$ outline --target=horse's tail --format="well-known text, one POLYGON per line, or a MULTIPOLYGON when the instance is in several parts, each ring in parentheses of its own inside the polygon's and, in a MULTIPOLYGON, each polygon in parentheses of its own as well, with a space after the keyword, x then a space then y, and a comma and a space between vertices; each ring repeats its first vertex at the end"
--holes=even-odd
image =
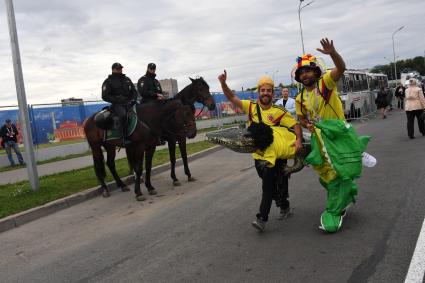
POLYGON ((102 180, 106 177, 106 173, 105 168, 104 158, 101 146, 97 144, 95 145, 90 145, 92 152, 94 164, 94 169, 97 177, 102 180))

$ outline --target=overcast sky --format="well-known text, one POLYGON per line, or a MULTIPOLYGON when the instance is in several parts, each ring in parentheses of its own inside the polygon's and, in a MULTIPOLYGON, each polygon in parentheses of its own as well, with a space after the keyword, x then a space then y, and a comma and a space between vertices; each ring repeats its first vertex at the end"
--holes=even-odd
MULTIPOLYGON (((212 1, 190 0, 157 0, 153 1, 137 0, 76 0, 70 1, 50 0, 14 0, 15 12, 27 99, 28 103, 50 103, 59 102, 61 98, 77 97, 89 100, 100 99, 102 82, 110 72, 111 63, 118 61, 124 66, 124 72, 135 82, 145 73, 147 64, 154 61, 157 65, 157 78, 177 78, 179 89, 190 83, 188 77, 203 76, 209 84, 211 91, 220 91, 217 76, 225 67, 228 72, 228 84, 233 90, 254 86, 259 76, 266 74, 274 77, 276 82, 290 83, 290 72, 295 62, 295 58, 302 53, 298 16, 298 0, 216 0, 212 1)), ((316 54, 322 37, 333 39, 336 47, 345 60, 348 68, 365 68, 388 63, 383 57, 392 58, 392 33, 401 26, 406 27, 395 36, 396 55, 401 59, 425 55, 425 0, 343 0, 316 0, 302 11, 301 15, 306 52, 316 54)), ((17 104, 5 1, 0 2, 0 67, 2 71, 0 79, 0 106, 17 104)), ((332 62, 325 58, 327 65, 332 62)))

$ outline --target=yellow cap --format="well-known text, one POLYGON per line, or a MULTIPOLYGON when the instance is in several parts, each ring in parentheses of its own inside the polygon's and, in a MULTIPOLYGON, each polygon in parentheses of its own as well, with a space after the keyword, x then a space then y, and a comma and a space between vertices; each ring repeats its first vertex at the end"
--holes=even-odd
POLYGON ((268 85, 272 86, 273 89, 274 87, 274 83, 271 77, 267 76, 264 76, 260 77, 260 78, 257 83, 257 89, 259 90, 260 87, 264 85, 268 85))

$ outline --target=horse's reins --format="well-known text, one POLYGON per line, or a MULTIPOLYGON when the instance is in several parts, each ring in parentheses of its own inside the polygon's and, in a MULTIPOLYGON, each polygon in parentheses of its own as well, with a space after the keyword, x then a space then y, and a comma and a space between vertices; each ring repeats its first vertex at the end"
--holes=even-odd
POLYGON ((205 107, 205 106, 204 104, 201 110, 195 117, 195 119, 197 119, 203 111, 205 107))

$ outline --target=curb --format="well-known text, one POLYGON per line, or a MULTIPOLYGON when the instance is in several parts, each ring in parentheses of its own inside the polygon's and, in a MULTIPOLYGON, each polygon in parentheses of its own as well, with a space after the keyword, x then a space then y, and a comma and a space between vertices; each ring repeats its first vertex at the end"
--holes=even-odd
MULTIPOLYGON (((87 200, 95 198, 101 194, 99 187, 95 187, 45 204, 13 215, 8 216, 0 220, 0 233, 7 231, 30 222, 80 203, 87 200)), ((192 161, 216 152, 224 148, 220 146, 215 146, 213 147, 188 156, 188 161, 192 161)), ((166 163, 152 168, 151 174, 159 174, 171 169, 170 163, 166 163)), ((126 185, 134 184, 133 175, 132 175, 121 178, 126 185)), ((118 189, 114 180, 106 184, 111 191, 114 191, 118 189)), ((176 160, 176 166, 180 166, 183 163, 181 158, 176 160)))

